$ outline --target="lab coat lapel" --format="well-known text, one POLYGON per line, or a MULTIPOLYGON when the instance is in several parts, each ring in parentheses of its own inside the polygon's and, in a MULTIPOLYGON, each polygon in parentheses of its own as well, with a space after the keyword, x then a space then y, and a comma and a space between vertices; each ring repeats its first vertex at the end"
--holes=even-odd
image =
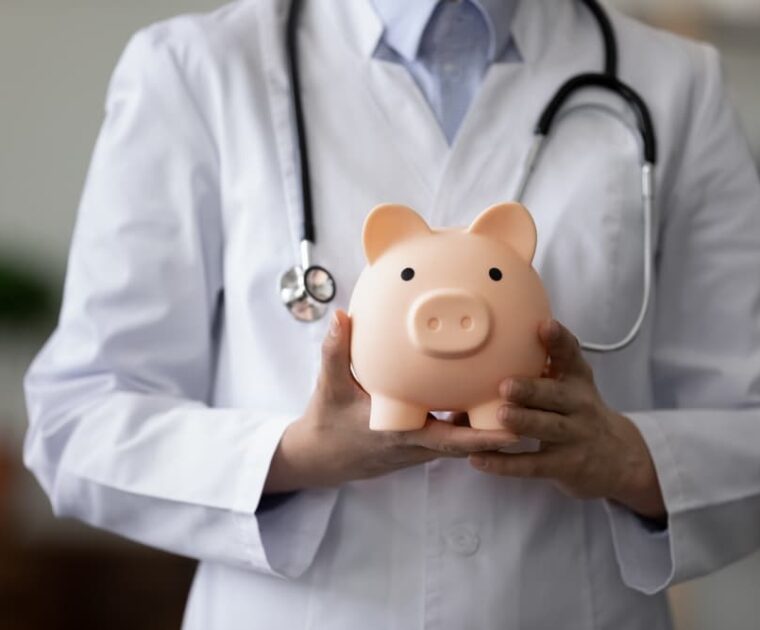
MULTIPOLYGON (((419 179, 432 196, 438 188, 450 152, 446 138, 434 114, 419 87, 406 69, 399 63, 373 58, 374 49, 383 31, 383 25, 372 8, 369 0, 361 0, 340 6, 340 10, 333 11, 335 18, 343 23, 338 26, 345 34, 360 35, 351 44, 366 60, 363 76, 368 95, 376 109, 378 123, 386 127, 387 134, 401 161, 408 165, 408 173, 419 179)), ((419 208, 425 216, 432 209, 419 208)))
POLYGON ((443 225, 466 225, 480 211, 496 202, 512 199, 517 175, 517 169, 525 143, 526 125, 530 115, 526 107, 519 103, 525 78, 523 70, 517 63, 491 65, 449 151, 436 193, 434 222, 443 225), (492 172, 499 173, 487 187, 478 186, 485 177, 492 172), (511 111, 510 117, 504 115, 503 111, 511 111))
MULTIPOLYGON (((312 187, 316 211, 315 220, 318 237, 314 258, 334 272, 338 286, 337 304, 347 302, 354 283, 365 262, 361 247, 361 232, 364 219, 374 205, 391 201, 411 205, 427 218, 433 206, 434 191, 445 153, 431 149, 430 131, 417 130, 419 142, 408 140, 411 131, 393 120, 391 98, 381 105, 368 77, 373 68, 391 65, 372 58, 372 50, 383 28, 368 2, 307 2, 304 8, 302 37, 302 93, 305 105, 306 126, 312 160, 312 187), (438 165, 424 162, 437 157, 438 165), (426 149, 431 157, 423 157, 426 149)), ((402 73, 385 79, 384 91, 397 94, 398 108, 408 108, 409 95, 404 86, 415 88, 402 73)))
POLYGON ((449 147, 437 120, 424 96, 409 73, 402 65, 388 61, 372 60, 368 65, 368 71, 365 76, 368 88, 374 101, 380 109, 382 116, 402 160, 406 161, 432 193, 438 189, 449 153, 449 147))

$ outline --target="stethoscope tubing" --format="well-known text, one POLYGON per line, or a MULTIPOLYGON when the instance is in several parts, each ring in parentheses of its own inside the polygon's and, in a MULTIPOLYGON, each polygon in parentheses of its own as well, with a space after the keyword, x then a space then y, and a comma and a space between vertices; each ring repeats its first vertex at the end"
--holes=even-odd
MULTIPOLYGON (((301 242, 307 241, 312 244, 316 243, 316 234, 313 205, 311 174, 301 93, 301 85, 296 42, 296 32, 302 5, 301 0, 292 0, 292 4, 288 15, 286 40, 293 116, 296 127, 296 138, 298 146, 299 164, 299 173, 301 185, 302 211, 301 242)), ((308 265, 301 267, 306 270, 308 265)))
MULTIPOLYGON (((524 160, 514 199, 522 202, 533 174, 545 147, 555 122, 564 117, 558 115, 570 98, 583 90, 594 88, 611 92, 622 99, 635 116, 641 155, 641 200, 643 220, 643 279, 642 300, 634 323, 624 337, 613 343, 580 342, 582 349, 593 352, 610 352, 622 350, 633 342, 640 332, 651 300, 653 272, 654 171, 657 160, 656 134, 650 111, 643 98, 630 86, 620 80, 617 73, 618 63, 617 39, 607 13, 596 0, 580 0, 589 10, 597 23, 604 48, 604 67, 601 73, 588 72, 573 76, 562 84, 541 112, 534 128, 534 139, 524 160)), ((312 268, 311 249, 316 240, 310 168, 297 58, 296 31, 302 0, 292 0, 286 26, 286 43, 291 86, 291 98, 295 123, 299 158, 302 208, 302 231, 299 247, 300 266, 296 265, 283 276, 293 275, 298 278, 296 290, 301 290, 303 300, 311 300, 316 317, 307 319, 298 316, 292 301, 285 301, 292 314, 302 321, 314 321, 324 315, 326 304, 332 300, 318 300, 306 289, 305 276, 312 268)), ((334 286, 334 280, 326 269, 318 267, 334 286)), ((619 119, 629 129, 627 121, 619 119)))
POLYGON ((562 85, 548 103, 537 121, 534 132, 537 135, 548 136, 558 112, 572 96, 582 90, 589 88, 596 88, 611 92, 625 101, 628 106, 635 115, 638 129, 642 142, 643 161, 655 164, 657 160, 657 145, 653 122, 649 109, 641 96, 632 88, 616 77, 597 73, 584 73, 570 78, 562 85))

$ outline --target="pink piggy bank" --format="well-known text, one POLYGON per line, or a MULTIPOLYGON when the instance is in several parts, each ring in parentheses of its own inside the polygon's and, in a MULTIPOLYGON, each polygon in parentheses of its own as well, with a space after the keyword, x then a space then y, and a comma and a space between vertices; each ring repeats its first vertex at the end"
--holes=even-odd
POLYGON ((371 397, 370 427, 374 430, 415 430, 424 426, 429 411, 466 411, 474 429, 498 429, 497 410, 501 404, 497 387, 506 376, 540 376, 546 363, 546 352, 538 336, 538 324, 551 316, 549 302, 540 278, 531 265, 537 241, 535 223, 526 209, 518 203, 495 204, 480 214, 468 228, 431 229, 422 217, 406 206, 387 204, 372 209, 363 226, 363 245, 368 264, 357 281, 348 309, 352 320, 351 360, 355 378, 371 397))

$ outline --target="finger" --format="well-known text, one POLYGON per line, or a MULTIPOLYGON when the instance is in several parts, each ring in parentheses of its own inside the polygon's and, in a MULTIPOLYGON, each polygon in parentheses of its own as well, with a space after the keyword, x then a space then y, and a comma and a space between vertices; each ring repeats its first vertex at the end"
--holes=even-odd
POLYGON ((551 371, 555 376, 566 375, 576 375, 587 378, 591 373, 590 367, 583 356, 578 338, 557 320, 552 319, 541 323, 539 330, 539 335, 547 350, 549 356, 551 371))
POLYGON ((393 469, 399 469, 426 463, 439 458, 441 454, 433 450, 420 446, 411 446, 401 449, 393 449, 389 450, 383 455, 382 464, 386 472, 389 466, 393 469))
POLYGON ((475 468, 484 472, 504 476, 522 478, 550 478, 555 479, 560 478, 566 468, 563 462, 561 454, 554 452, 540 452, 536 453, 504 454, 498 453, 479 453, 470 455, 469 462, 475 468))
POLYGON ((565 414, 571 413, 580 408, 585 400, 582 389, 577 381, 562 381, 552 378, 522 378, 517 377, 504 380, 500 387, 500 393, 504 401, 511 404, 533 409, 538 409, 565 414))
POLYGON ((318 386, 324 395, 335 400, 348 399, 354 396, 356 390, 350 369, 350 319, 344 311, 337 309, 331 317, 329 330, 322 343, 322 361, 318 386))
POLYGON ((449 422, 432 419, 428 421, 422 429, 406 432, 403 437, 408 445, 421 446, 445 455, 464 457, 473 452, 494 451, 519 441, 518 437, 508 430, 482 430, 455 425, 449 422))
POLYGON ((572 422, 567 416, 560 414, 510 405, 505 405, 499 409, 499 419, 506 429, 520 436, 531 437, 544 441, 553 442, 568 442, 575 438, 572 422))

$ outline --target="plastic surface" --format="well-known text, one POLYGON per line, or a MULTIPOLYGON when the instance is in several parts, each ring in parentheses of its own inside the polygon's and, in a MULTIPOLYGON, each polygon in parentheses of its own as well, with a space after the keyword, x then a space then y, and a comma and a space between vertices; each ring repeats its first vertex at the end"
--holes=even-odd
POLYGON ((368 264, 357 281, 349 307, 352 324, 352 366, 358 382, 372 396, 370 426, 373 430, 414 430, 424 426, 428 411, 467 411, 473 428, 498 429, 499 383, 508 376, 540 376, 546 361, 546 352, 538 337, 539 322, 551 316, 549 301, 540 278, 531 265, 536 245, 536 227, 528 211, 517 202, 492 206, 479 215, 468 228, 431 229, 419 215, 406 206, 387 204, 372 209, 364 224, 363 245, 368 264))

